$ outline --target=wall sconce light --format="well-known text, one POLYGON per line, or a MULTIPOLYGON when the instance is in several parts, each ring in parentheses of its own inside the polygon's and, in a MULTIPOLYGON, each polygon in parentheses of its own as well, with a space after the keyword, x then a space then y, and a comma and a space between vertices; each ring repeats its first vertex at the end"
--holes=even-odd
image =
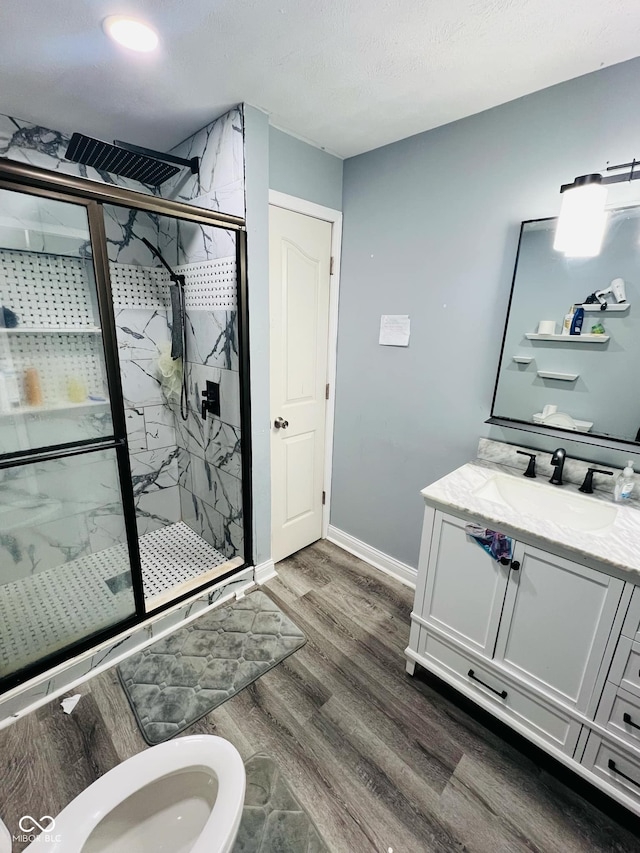
POLYGON ((611 172, 624 169, 629 171, 616 175, 603 175, 596 173, 576 177, 573 183, 561 186, 562 201, 560 215, 556 226, 554 249, 563 252, 566 257, 594 257, 600 253, 609 215, 605 209, 607 197, 607 185, 611 184, 640 179, 640 172, 635 169, 640 163, 634 159, 631 163, 608 167, 606 171, 611 172))

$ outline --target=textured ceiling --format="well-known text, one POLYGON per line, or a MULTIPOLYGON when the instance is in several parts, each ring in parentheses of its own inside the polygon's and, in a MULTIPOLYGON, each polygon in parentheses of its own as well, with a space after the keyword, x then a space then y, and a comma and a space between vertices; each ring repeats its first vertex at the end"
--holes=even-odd
POLYGON ((345 158, 482 110, 545 87, 630 58, 640 51, 640 8, 637 0, 181 0, 4 0, 0 5, 0 111, 62 130, 80 130, 108 140, 116 138, 166 150, 240 100, 268 111, 272 123, 345 158), (162 49, 152 56, 131 54, 108 42, 99 25, 106 14, 134 14, 154 24, 163 38, 162 49))

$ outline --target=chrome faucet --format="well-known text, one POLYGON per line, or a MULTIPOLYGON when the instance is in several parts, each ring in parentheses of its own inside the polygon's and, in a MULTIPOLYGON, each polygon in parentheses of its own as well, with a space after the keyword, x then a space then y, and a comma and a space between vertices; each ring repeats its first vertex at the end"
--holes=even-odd
POLYGON ((558 448, 553 453, 551 460, 551 464, 555 470, 549 482, 555 485, 562 486, 563 484, 562 477, 564 465, 566 457, 566 452, 564 448, 558 448))

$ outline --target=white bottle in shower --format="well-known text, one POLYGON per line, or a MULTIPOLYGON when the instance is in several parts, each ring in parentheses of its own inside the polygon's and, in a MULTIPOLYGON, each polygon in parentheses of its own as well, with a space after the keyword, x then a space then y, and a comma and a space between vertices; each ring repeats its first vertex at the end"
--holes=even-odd
POLYGON ((5 414, 11 412, 11 406, 8 393, 6 380, 4 374, 0 371, 0 414, 5 414))
POLYGON ((20 406, 20 393, 17 375, 12 365, 5 360, 3 363, 0 363, 0 371, 4 377, 4 381, 10 408, 16 408, 20 406))

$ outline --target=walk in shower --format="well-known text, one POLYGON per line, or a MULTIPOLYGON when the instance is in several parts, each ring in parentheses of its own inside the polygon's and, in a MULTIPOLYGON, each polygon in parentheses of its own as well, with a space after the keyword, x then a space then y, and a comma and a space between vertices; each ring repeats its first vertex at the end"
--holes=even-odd
POLYGON ((244 306, 244 234, 240 220, 148 198, 136 207, 136 194, 127 191, 83 196, 82 186, 53 191, 42 183, 37 189, 0 181, 0 687, 8 686, 138 622, 158 610, 251 563, 250 531, 244 528, 250 501, 246 377, 246 314, 244 306))

